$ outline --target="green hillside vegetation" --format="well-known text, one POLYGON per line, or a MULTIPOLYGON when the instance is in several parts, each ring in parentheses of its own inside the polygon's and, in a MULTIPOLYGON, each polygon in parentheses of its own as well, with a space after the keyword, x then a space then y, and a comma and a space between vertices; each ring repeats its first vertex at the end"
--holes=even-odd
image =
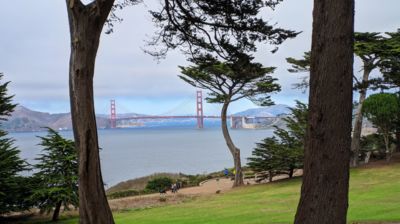
MULTIPOLYGON (((257 185, 242 187, 223 194, 201 197, 181 204, 116 212, 114 214, 117 223, 124 224, 155 224, 159 223, 168 224, 203 224, 207 223, 212 224, 219 224, 223 223, 232 224, 246 224, 293 223, 293 219, 298 202, 301 182, 301 178, 296 178, 292 180, 286 180, 269 184, 257 185)), ((383 161, 377 163, 368 168, 360 168, 351 170, 349 211, 348 216, 349 223, 359 223, 379 221, 400 221, 400 165, 398 162, 391 165, 386 165, 383 161)), ((72 223, 78 223, 77 218, 65 219, 59 223, 67 224, 72 223)))

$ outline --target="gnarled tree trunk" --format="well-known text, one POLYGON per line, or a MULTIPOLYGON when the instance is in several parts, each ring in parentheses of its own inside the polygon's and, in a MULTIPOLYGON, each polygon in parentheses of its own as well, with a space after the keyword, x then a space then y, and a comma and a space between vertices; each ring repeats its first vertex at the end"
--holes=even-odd
POLYGON ((309 124, 307 130, 305 152, 303 184, 301 190, 301 196, 295 219, 295 224, 345 224, 348 204, 349 170, 351 139, 352 109, 353 40, 354 26, 354 0, 314 0, 312 45, 311 60, 309 107, 309 124))
MULTIPOLYGON (((358 157, 360 150, 360 142, 362 130, 363 117, 362 112, 362 105, 366 98, 367 89, 366 87, 361 89, 360 90, 359 103, 357 108, 354 126, 353 129, 353 133, 351 145, 352 154, 351 157, 351 165, 352 167, 356 167, 359 165, 359 161, 358 157)), ((364 83, 368 82, 371 69, 369 69, 367 64, 364 64, 363 80, 361 81, 364 83)))
POLYGON ((95 117, 93 91, 93 79, 95 67, 95 61, 102 29, 115 0, 97 0, 87 5, 83 5, 79 0, 66 0, 70 27, 71 41, 71 48, 69 78, 71 111, 74 135, 76 146, 78 150, 79 160, 79 211, 81 224, 114 224, 113 217, 105 194, 100 165, 99 150, 96 121, 95 117))
POLYGON ((227 125, 227 111, 229 104, 229 102, 225 102, 223 105, 221 112, 221 125, 224 138, 229 149, 233 157, 234 162, 235 176, 233 187, 235 187, 240 186, 244 184, 243 180, 243 176, 241 164, 240 151, 234 144, 230 136, 227 125))

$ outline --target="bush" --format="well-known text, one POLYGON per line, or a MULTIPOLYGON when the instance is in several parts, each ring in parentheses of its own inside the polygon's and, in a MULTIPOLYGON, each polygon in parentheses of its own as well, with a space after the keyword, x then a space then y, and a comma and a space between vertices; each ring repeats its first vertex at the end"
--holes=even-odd
POLYGON ((171 178, 167 177, 158 177, 153 179, 148 182, 145 189, 153 191, 157 191, 157 192, 161 190, 165 190, 170 188, 173 182, 173 181, 171 178))
MULTIPOLYGON (((362 158, 364 158, 366 153, 370 151, 371 153, 372 151, 372 157, 378 159, 384 159, 386 156, 386 152, 384 138, 383 140, 382 134, 378 133, 368 135, 362 137, 360 143, 362 158)), ((394 144, 395 142, 394 138, 390 135, 389 141, 389 145, 394 144)))
POLYGON ((125 197, 135 196, 140 194, 140 192, 136 190, 132 189, 133 190, 129 190, 114 192, 107 195, 107 196, 109 199, 113 199, 125 197))

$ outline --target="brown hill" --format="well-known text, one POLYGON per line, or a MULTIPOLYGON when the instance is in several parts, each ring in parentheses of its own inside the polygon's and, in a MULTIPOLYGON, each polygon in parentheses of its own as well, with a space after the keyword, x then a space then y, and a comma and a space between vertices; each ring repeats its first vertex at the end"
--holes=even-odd
MULTIPOLYGON (((72 128, 71 113, 63 113, 53 114, 42 112, 34 111, 22 106, 17 106, 8 121, 4 122, 3 127, 6 130, 10 132, 36 131, 42 131, 44 127, 50 127, 57 130, 71 130, 72 128)), ((96 117, 97 123, 99 129, 108 128, 109 126, 109 120, 105 117, 96 117)))

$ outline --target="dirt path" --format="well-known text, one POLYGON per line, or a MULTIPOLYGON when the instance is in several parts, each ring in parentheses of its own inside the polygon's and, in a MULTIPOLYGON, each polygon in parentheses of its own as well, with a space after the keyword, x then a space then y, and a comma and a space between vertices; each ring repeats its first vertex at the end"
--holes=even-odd
MULTIPOLYGON (((163 205, 168 204, 175 204, 201 196, 207 195, 211 195, 216 194, 218 190, 220 194, 232 190, 233 182, 230 178, 219 178, 217 179, 212 179, 202 182, 200 186, 184 188, 180 189, 177 193, 173 193, 169 190, 165 195, 155 194, 143 195, 109 200, 109 203, 112 210, 120 210, 138 208, 150 207, 163 205)), ((253 179, 246 179, 245 182, 246 185, 250 185, 257 184, 253 179)), ((281 175, 273 178, 273 181, 287 178, 287 175, 281 175)), ((295 176, 300 176, 302 173, 301 169, 295 173, 295 176)))

